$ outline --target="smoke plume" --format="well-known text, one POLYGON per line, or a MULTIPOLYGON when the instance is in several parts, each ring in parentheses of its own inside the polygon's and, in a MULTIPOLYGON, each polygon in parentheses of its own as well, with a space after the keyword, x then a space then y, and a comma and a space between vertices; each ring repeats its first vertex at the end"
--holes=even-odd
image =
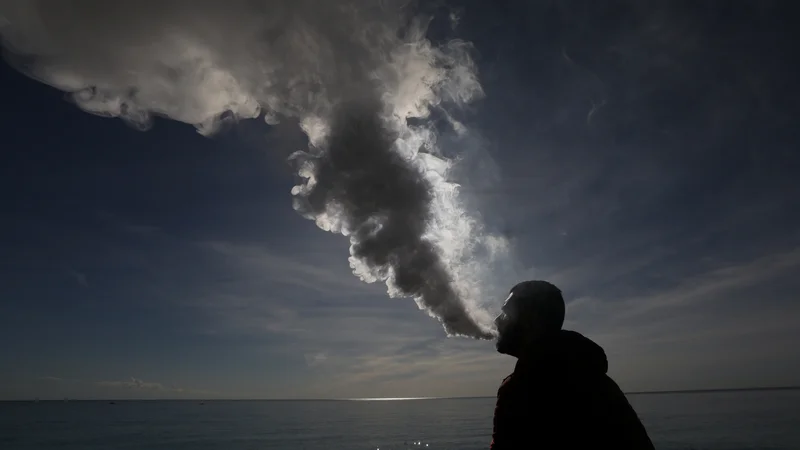
POLYGON ((463 211, 457 186, 446 179, 453 162, 442 157, 437 147, 435 130, 424 121, 436 108, 461 134, 469 132, 447 112, 483 94, 466 43, 458 41, 435 45, 425 37, 425 22, 414 18, 405 0, 224 0, 146 0, 123 2, 100 0, 0 0, 0 32, 7 61, 28 75, 68 93, 77 106, 90 113, 120 118, 144 131, 157 115, 194 125, 204 135, 213 134, 226 121, 263 117, 269 125, 294 117, 309 138, 310 148, 291 157, 303 181, 292 190, 297 211, 315 222, 321 229, 349 236, 352 272, 366 282, 385 281, 390 296, 414 298, 421 309, 441 321, 448 334, 485 338, 491 335, 490 319, 481 303, 489 298, 482 286, 488 275, 487 267, 506 250, 504 241, 485 233, 478 218, 463 211))

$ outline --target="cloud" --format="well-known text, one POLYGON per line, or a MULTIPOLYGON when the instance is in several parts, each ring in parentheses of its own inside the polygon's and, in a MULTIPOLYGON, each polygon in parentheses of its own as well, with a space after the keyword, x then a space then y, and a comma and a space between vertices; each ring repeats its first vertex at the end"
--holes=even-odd
POLYGON ((417 306, 412 302, 402 302, 389 298, 379 286, 364 283, 350 274, 350 268, 323 247, 310 254, 300 251, 289 257, 258 243, 236 243, 217 241, 197 244, 216 261, 215 278, 199 287, 197 295, 188 300, 187 305, 199 309, 209 320, 208 329, 216 333, 259 335, 270 334, 293 339, 300 345, 335 344, 353 347, 392 338, 397 332, 400 339, 409 334, 413 336, 423 333, 436 333, 436 321, 419 315, 417 306))
POLYGON ((165 385, 158 382, 149 382, 132 376, 130 379, 124 380, 100 381, 94 383, 97 387, 122 389, 142 394, 150 393, 151 394, 156 394, 160 396, 167 395, 190 395, 194 396, 201 395, 218 395, 213 391, 205 390, 191 389, 170 385, 165 385))
POLYGON ((752 260, 713 268, 687 278, 680 277, 673 285, 666 288, 646 289, 639 290, 636 295, 617 298, 589 297, 582 297, 569 302, 569 314, 576 316, 591 316, 604 315, 615 323, 632 323, 650 317, 668 317, 677 310, 692 310, 710 303, 728 303, 740 293, 750 288, 761 288, 767 291, 771 282, 775 279, 788 276, 800 269, 800 247, 782 252, 764 255, 752 260))
POLYGON ((306 354, 304 355, 306 363, 309 367, 314 367, 319 365, 324 364, 328 357, 323 353, 315 353, 313 354, 306 354))
POLYGON ((95 384, 99 386, 108 387, 120 387, 141 390, 151 390, 164 391, 169 390, 160 383, 150 382, 146 382, 140 379, 132 377, 128 380, 114 381, 99 381, 95 384))
MULTIPOLYGON (((195 243, 213 262, 213 275, 189 302, 211 314, 227 318, 228 323, 237 323, 239 330, 301 334, 318 328, 310 322, 330 319, 340 322, 357 321, 356 329, 362 328, 373 319, 398 322, 397 327, 421 327, 427 333, 436 321, 426 316, 419 317, 419 306, 413 302, 403 302, 389 297, 379 285, 365 283, 352 275, 352 268, 337 257, 338 246, 325 241, 314 241, 314 245, 305 246, 303 237, 296 237, 298 245, 278 250, 277 246, 256 242, 206 241, 195 243)), ((348 340, 353 324, 343 324, 335 330, 348 340)), ((492 298, 486 298, 481 302, 492 303, 492 298)), ((385 322, 383 326, 393 327, 385 322)))
POLYGON ((621 318, 631 319, 644 314, 653 314, 669 308, 692 307, 704 302, 718 301, 727 293, 753 286, 768 285, 771 280, 788 273, 796 273, 800 268, 800 247, 780 253, 765 255, 751 261, 739 264, 720 267, 705 273, 688 278, 683 280, 672 290, 643 298, 625 300, 627 310, 621 318))
POLYGON ((222 241, 209 241, 196 244, 201 248, 213 253, 240 278, 277 283, 315 291, 324 294, 332 293, 362 296, 366 294, 375 294, 380 292, 376 287, 362 282, 343 269, 347 266, 338 260, 327 258, 326 265, 312 262, 301 254, 290 256, 271 251, 266 246, 255 244, 240 244, 222 241))
POLYGON ((480 393, 489 394, 508 369, 508 364, 499 363, 491 343, 483 342, 474 346, 456 339, 445 339, 437 322, 420 316, 415 304, 389 299, 384 292, 349 276, 347 268, 322 253, 309 257, 300 253, 291 258, 272 252, 261 243, 213 242, 200 245, 218 258, 225 269, 222 277, 227 281, 202 287, 204 294, 195 305, 204 317, 201 332, 221 338, 244 335, 271 358, 283 361, 298 361, 318 383, 308 382, 296 395, 308 397, 357 397, 367 395, 384 396, 381 389, 398 389, 410 396, 420 389, 431 396, 437 390, 448 395, 467 395, 470 389, 480 388, 480 393), (447 386, 454 377, 469 382, 459 387, 447 386), (436 379, 436 383, 425 385, 426 374, 436 379))
POLYGON ((77 284, 84 288, 90 287, 87 276, 85 273, 74 270, 69 270, 68 273, 74 280, 77 284))
POLYGON ((264 350, 290 360, 300 359, 305 367, 317 369, 334 367, 356 355, 372 354, 421 338, 442 338, 441 329, 436 321, 419 315, 418 307, 414 303, 391 300, 379 286, 366 284, 351 275, 348 267, 335 257, 336 252, 325 252, 325 247, 317 247, 314 253, 309 254, 301 250, 289 257, 258 243, 237 243, 216 241, 196 244, 214 261, 214 277, 195 286, 197 293, 184 304, 200 314, 195 324, 199 333, 223 339, 227 337, 243 337, 260 343, 264 350))
POLYGON ((324 372, 327 397, 332 392, 344 397, 399 397, 416 396, 439 397, 485 395, 492 395, 500 381, 513 370, 514 359, 497 354, 491 343, 463 341, 425 337, 412 337, 402 342, 390 343, 365 349, 361 353, 344 355, 340 358, 329 358, 324 372))
POLYGON ((64 379, 59 377, 49 376, 42 376, 37 378, 40 380, 56 382, 60 382, 65 380, 64 379))
MULTIPOLYGON (((611 366, 626 383, 671 388, 688 372, 711 380, 751 370, 775 353, 792 357, 791 338, 799 313, 791 274, 797 271, 796 232, 798 219, 790 201, 797 197, 796 173, 786 159, 770 157, 787 144, 781 141, 785 129, 777 120, 791 70, 765 70, 717 49, 753 38, 745 59, 763 61, 781 50, 763 43, 780 33, 708 34, 690 14, 682 15, 664 5, 668 14, 646 13, 649 7, 636 8, 647 20, 633 20, 623 7, 610 33, 607 14, 564 14, 567 26, 550 34, 536 33, 531 52, 502 53, 527 30, 542 30, 530 20, 552 21, 552 15, 520 16, 518 29, 507 16, 495 32, 480 52, 504 62, 488 68, 496 75, 484 111, 498 150, 504 188, 494 192, 465 189, 498 209, 497 222, 506 222, 529 269, 527 276, 554 280, 569 296, 568 325, 597 339, 613 356, 611 366), (752 103, 754 90, 738 84, 747 79, 765 88, 766 102, 752 103)), ((281 230, 282 221, 264 226, 266 243, 236 241, 234 236, 214 236, 196 245, 162 233, 157 237, 171 240, 140 259, 149 272, 132 271, 130 303, 147 301, 154 284, 161 283, 157 300, 194 308, 186 322, 223 342, 231 336, 246 337, 247 345, 279 355, 288 368, 286 378, 316 376, 321 390, 330 387, 331 392, 379 396, 397 389, 412 395, 440 395, 468 384, 477 392, 491 392, 512 361, 495 355, 490 344, 467 346, 441 338, 440 330, 411 305, 391 300, 378 287, 360 283, 338 252, 346 255, 346 246, 334 247, 321 234, 306 236, 303 229, 281 230)), ((152 236, 156 230, 133 225, 128 232, 152 236)), ((214 204, 197 204, 212 215, 219 216, 214 204)), ((468 26, 473 14, 466 13, 461 22, 468 26)), ((138 256, 153 242, 136 247, 138 256)), ((75 254, 92 255, 75 245, 75 254)))
MULTIPOLYGON (((233 0, 223 6, 211 1, 186 2, 169 0, 155 8, 144 5, 105 7, 102 2, 92 5, 71 1, 30 4, 26 2, 5 2, 0 12, 4 46, 33 60, 20 67, 36 78, 70 93, 76 103, 89 112, 122 118, 140 127, 148 127, 154 114, 196 125, 204 134, 214 132, 226 119, 226 112, 237 118, 252 118, 264 113, 268 122, 276 123, 280 116, 322 116, 357 83, 359 88, 374 83, 380 84, 389 100, 407 114, 421 114, 419 109, 439 100, 435 90, 453 88, 444 94, 469 95, 443 77, 448 75, 437 58, 456 64, 411 27, 404 29, 408 19, 404 1, 377 3, 354 0, 321 3, 305 0, 290 2, 275 0, 260 2, 233 0)), ((465 70, 459 82, 468 87, 475 82, 472 74, 465 70)))
MULTIPOLYGON (((730 263, 717 263, 690 277, 666 277, 660 284, 649 287, 641 283, 624 295, 614 295, 614 290, 603 291, 598 295, 577 298, 568 303, 566 327, 586 333, 605 347, 610 356, 612 373, 629 389, 661 389, 792 384, 797 372, 786 368, 786 361, 796 360, 799 355, 793 343, 800 335, 800 306, 794 294, 800 286, 794 275, 800 268, 800 246, 730 263), (764 370, 756 374, 748 369, 756 360, 764 370)), ((666 266, 662 263, 635 274, 638 278, 649 271, 664 271, 666 266)), ((616 292, 625 292, 621 287, 616 292)))
POLYGON ((234 298, 213 293, 200 307, 208 321, 204 327, 217 335, 261 337, 268 343, 273 342, 280 351, 292 354, 324 354, 328 360, 347 354, 359 353, 367 350, 405 342, 424 336, 428 337, 441 336, 435 321, 421 319, 415 306, 378 298, 366 298, 359 301, 340 297, 336 292, 323 299, 308 299, 286 293, 284 297, 272 296, 265 299, 258 291, 248 295, 241 295, 234 298))
MULTIPOLYGON (((369 282, 383 281, 390 296, 413 298, 430 315, 438 319, 450 335, 491 338, 491 323, 480 302, 486 297, 478 280, 485 277, 489 263, 505 256, 499 235, 487 239, 478 215, 462 207, 456 187, 447 178, 451 162, 437 146, 437 130, 430 116, 448 106, 456 110, 483 95, 468 42, 456 39, 436 43, 427 37, 428 17, 416 17, 415 5, 404 0, 344 0, 327 2, 274 0, 258 2, 233 0, 223 6, 210 1, 164 1, 158 8, 126 5, 117 7, 66 0, 45 4, 11 0, 0 4, 2 43, 12 65, 37 80, 63 90, 82 110, 103 116, 118 117, 139 128, 148 129, 157 115, 193 125, 204 135, 212 135, 228 122, 261 117, 272 125, 290 117, 307 134, 311 147, 292 156, 301 182, 291 190, 295 209, 323 229, 349 237, 349 262, 356 275, 369 282)), ((456 134, 466 136, 466 126, 447 111, 442 114, 456 129, 456 134)))

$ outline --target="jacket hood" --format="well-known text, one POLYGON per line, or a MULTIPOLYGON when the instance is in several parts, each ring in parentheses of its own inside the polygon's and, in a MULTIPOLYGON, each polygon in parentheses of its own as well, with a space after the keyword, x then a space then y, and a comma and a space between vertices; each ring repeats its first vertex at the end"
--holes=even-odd
POLYGON ((572 372, 606 374, 608 370, 608 361, 603 348, 588 338, 574 331, 563 330, 558 333, 536 342, 519 359, 516 367, 523 367, 535 370, 548 370, 556 368, 562 368, 572 372))

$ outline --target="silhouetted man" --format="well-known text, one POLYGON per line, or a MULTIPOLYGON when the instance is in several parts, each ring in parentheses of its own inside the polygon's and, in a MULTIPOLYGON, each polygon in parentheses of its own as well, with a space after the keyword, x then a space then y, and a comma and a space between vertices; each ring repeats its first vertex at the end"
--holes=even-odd
POLYGON ((517 284, 512 290, 495 322, 498 330, 497 351, 518 358, 514 372, 502 382, 497 394, 491 450, 556 449, 593 449, 605 448, 619 450, 654 449, 653 445, 635 412, 618 386, 607 374, 608 364, 604 350, 591 340, 573 331, 562 330, 564 320, 565 306, 561 292, 556 286, 544 281, 528 281, 517 284))

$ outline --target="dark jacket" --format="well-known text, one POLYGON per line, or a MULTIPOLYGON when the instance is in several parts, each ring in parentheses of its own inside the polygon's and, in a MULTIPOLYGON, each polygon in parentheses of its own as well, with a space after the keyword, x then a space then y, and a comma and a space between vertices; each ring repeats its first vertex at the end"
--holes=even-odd
POLYGON ((605 353, 600 346, 578 333, 562 330, 559 334, 543 339, 520 357, 512 374, 504 380, 498 391, 491 446, 491 450, 578 449, 653 450, 653 446, 641 422, 616 383, 606 374, 608 365, 605 353))

